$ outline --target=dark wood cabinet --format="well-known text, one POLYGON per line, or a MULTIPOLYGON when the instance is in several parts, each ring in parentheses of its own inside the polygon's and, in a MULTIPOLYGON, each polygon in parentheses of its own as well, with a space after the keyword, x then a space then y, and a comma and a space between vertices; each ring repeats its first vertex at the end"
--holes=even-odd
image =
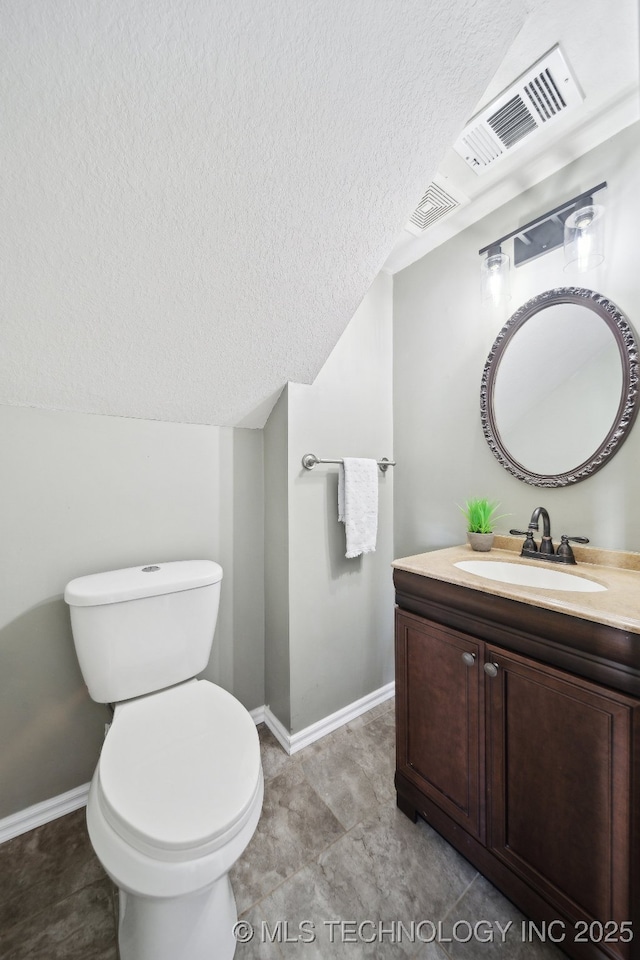
POLYGON ((478 682, 478 668, 481 658, 482 644, 457 632, 410 617, 399 615, 398 620, 398 670, 406 679, 403 690, 404 735, 398 741, 397 765, 415 785, 473 835, 479 837, 484 834, 481 802, 483 781, 482 716, 482 690, 478 682))
POLYGON ((497 669, 497 674, 485 682, 487 709, 487 847, 528 883, 538 888, 561 915, 585 921, 628 921, 629 887, 630 781, 633 725, 640 713, 640 704, 628 697, 496 648, 486 647, 485 656, 497 669))
MULTIPOLYGON (((607 649, 587 654, 579 672, 564 668, 568 656, 579 658, 578 633, 587 627, 560 613, 551 632, 567 627, 574 640, 550 650, 548 637, 505 625, 514 602, 502 599, 477 610, 478 599, 462 597, 475 592, 459 586, 450 606, 451 586, 396 570, 397 609, 396 618, 397 786, 399 807, 411 818, 422 815, 530 918, 537 922, 561 921, 566 934, 559 947, 575 958, 640 960, 640 696, 629 690, 640 677, 633 664, 624 664, 622 690, 598 681, 615 675, 621 664, 604 662, 611 649, 611 628, 605 628, 607 649)), ((632 640, 640 648, 640 635, 632 640)))

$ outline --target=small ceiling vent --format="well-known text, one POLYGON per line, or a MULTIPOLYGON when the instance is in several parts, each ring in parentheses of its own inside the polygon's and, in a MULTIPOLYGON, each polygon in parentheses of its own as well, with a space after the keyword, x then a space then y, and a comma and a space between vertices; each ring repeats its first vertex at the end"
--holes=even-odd
POLYGON ((450 214, 459 207, 469 202, 469 198, 457 190, 454 197, 448 184, 445 188, 444 179, 437 175, 427 189, 415 211, 406 225, 405 229, 416 236, 420 236, 427 229, 450 214))
POLYGON ((476 173, 483 174, 498 161, 542 131, 547 126, 582 102, 583 96, 558 44, 534 65, 487 107, 469 122, 454 145, 456 151, 476 173))

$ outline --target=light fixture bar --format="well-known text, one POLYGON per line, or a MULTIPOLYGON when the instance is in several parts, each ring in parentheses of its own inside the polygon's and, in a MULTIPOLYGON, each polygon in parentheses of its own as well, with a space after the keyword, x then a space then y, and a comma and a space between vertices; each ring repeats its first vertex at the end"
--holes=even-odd
MULTIPOLYGON (((554 221, 556 229, 560 231, 560 240, 553 246, 558 246, 563 243, 563 222, 560 217, 563 213, 567 216, 571 213, 578 201, 591 197, 597 192, 607 187, 606 181, 583 192, 555 208, 482 248, 478 251, 480 256, 498 247, 504 242, 513 238, 518 238, 523 246, 535 246, 535 240, 521 235, 549 221, 554 221)), ((544 240, 537 244, 539 248, 520 258, 514 257, 516 265, 548 251, 554 247, 547 245, 543 247, 544 240)), ((551 227, 551 239, 555 238, 555 229, 551 227)))

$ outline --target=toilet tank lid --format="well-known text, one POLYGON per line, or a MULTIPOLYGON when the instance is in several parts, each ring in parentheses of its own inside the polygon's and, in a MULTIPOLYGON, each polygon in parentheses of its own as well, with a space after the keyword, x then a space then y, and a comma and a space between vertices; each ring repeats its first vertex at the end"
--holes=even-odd
POLYGON ((65 587, 64 600, 71 606, 89 606, 115 603, 183 591, 217 583, 222 579, 223 571, 219 564, 210 560, 189 560, 145 565, 90 575, 74 579, 65 587))

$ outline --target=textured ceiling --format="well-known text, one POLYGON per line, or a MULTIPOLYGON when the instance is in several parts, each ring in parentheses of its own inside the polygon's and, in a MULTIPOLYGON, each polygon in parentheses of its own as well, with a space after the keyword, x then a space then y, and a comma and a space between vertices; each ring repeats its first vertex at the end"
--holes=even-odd
POLYGON ((224 425, 261 426, 285 381, 312 382, 360 302, 443 155, 479 99, 523 21, 525 12, 512 0, 440 0, 128 0, 5 0, 0 11, 0 103, 2 130, 0 350, 0 402, 113 415, 224 425))

